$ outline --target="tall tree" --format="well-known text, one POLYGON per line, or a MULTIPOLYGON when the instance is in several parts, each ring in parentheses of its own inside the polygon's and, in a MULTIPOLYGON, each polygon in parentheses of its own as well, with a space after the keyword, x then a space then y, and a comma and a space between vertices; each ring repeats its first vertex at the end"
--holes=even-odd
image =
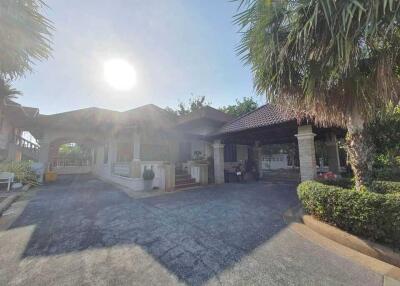
POLYGON ((340 126, 348 128, 347 147, 358 191, 368 182, 368 166, 371 150, 364 127, 374 113, 390 101, 398 102, 399 94, 400 32, 399 28, 400 12, 400 0, 276 0, 240 0, 239 11, 235 19, 243 31, 241 43, 238 48, 239 53, 252 68, 255 90, 262 94, 266 93, 270 101, 279 105, 284 111, 294 113, 300 121, 305 118, 312 119, 321 126, 340 126))
POLYGON ((170 107, 166 107, 165 110, 180 116, 185 115, 196 110, 200 109, 205 106, 212 104, 206 100, 205 96, 195 96, 191 93, 191 97, 188 101, 188 103, 180 102, 179 103, 176 109, 174 109, 170 107))
POLYGON ((242 100, 236 99, 236 100, 235 104, 224 106, 220 108, 220 110, 226 113, 235 117, 238 117, 247 113, 253 111, 258 108, 258 105, 256 101, 251 97, 243 97, 243 99, 242 100))
POLYGON ((0 92, 1 104, 7 98, 9 93, 16 94, 20 94, 11 88, 10 81, 25 74, 27 72, 31 71, 35 60, 43 60, 48 58, 51 52, 51 32, 53 29, 51 22, 39 12, 46 4, 40 0, 0 0, 0 92))

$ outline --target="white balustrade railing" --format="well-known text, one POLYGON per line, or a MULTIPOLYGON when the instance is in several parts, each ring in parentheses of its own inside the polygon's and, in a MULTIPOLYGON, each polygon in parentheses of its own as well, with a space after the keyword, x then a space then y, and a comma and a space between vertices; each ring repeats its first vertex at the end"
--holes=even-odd
POLYGON ((131 164, 127 162, 117 162, 113 164, 113 174, 125 177, 130 177, 131 175, 131 164))

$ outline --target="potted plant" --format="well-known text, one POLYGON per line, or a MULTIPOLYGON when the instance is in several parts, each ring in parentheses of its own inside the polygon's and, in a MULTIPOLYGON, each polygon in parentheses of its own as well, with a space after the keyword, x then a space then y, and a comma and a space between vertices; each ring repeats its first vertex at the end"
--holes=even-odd
POLYGON ((153 170, 153 167, 147 168, 145 165, 143 173, 144 186, 144 190, 147 191, 152 190, 153 182, 153 180, 155 176, 155 174, 153 170))

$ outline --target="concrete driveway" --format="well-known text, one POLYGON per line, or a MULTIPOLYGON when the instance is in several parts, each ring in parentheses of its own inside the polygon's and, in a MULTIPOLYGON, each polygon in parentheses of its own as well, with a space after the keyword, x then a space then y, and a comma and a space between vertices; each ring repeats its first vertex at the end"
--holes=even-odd
POLYGON ((282 216, 284 211, 298 203, 294 186, 262 183, 242 184, 230 184, 138 199, 132 198, 116 187, 93 178, 76 176, 65 178, 56 184, 45 187, 26 206, 20 215, 15 211, 16 220, 8 227, 0 232, 0 285, 174 285, 178 284, 201 285, 382 285, 382 276, 311 242, 288 227, 282 216))

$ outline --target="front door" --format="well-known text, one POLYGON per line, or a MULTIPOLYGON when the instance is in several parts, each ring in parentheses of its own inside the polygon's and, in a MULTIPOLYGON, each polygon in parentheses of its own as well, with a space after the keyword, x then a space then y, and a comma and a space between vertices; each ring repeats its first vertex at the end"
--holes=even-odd
POLYGON ((186 141, 184 142, 180 142, 179 145, 179 161, 182 162, 186 162, 190 160, 191 158, 191 142, 186 141))

